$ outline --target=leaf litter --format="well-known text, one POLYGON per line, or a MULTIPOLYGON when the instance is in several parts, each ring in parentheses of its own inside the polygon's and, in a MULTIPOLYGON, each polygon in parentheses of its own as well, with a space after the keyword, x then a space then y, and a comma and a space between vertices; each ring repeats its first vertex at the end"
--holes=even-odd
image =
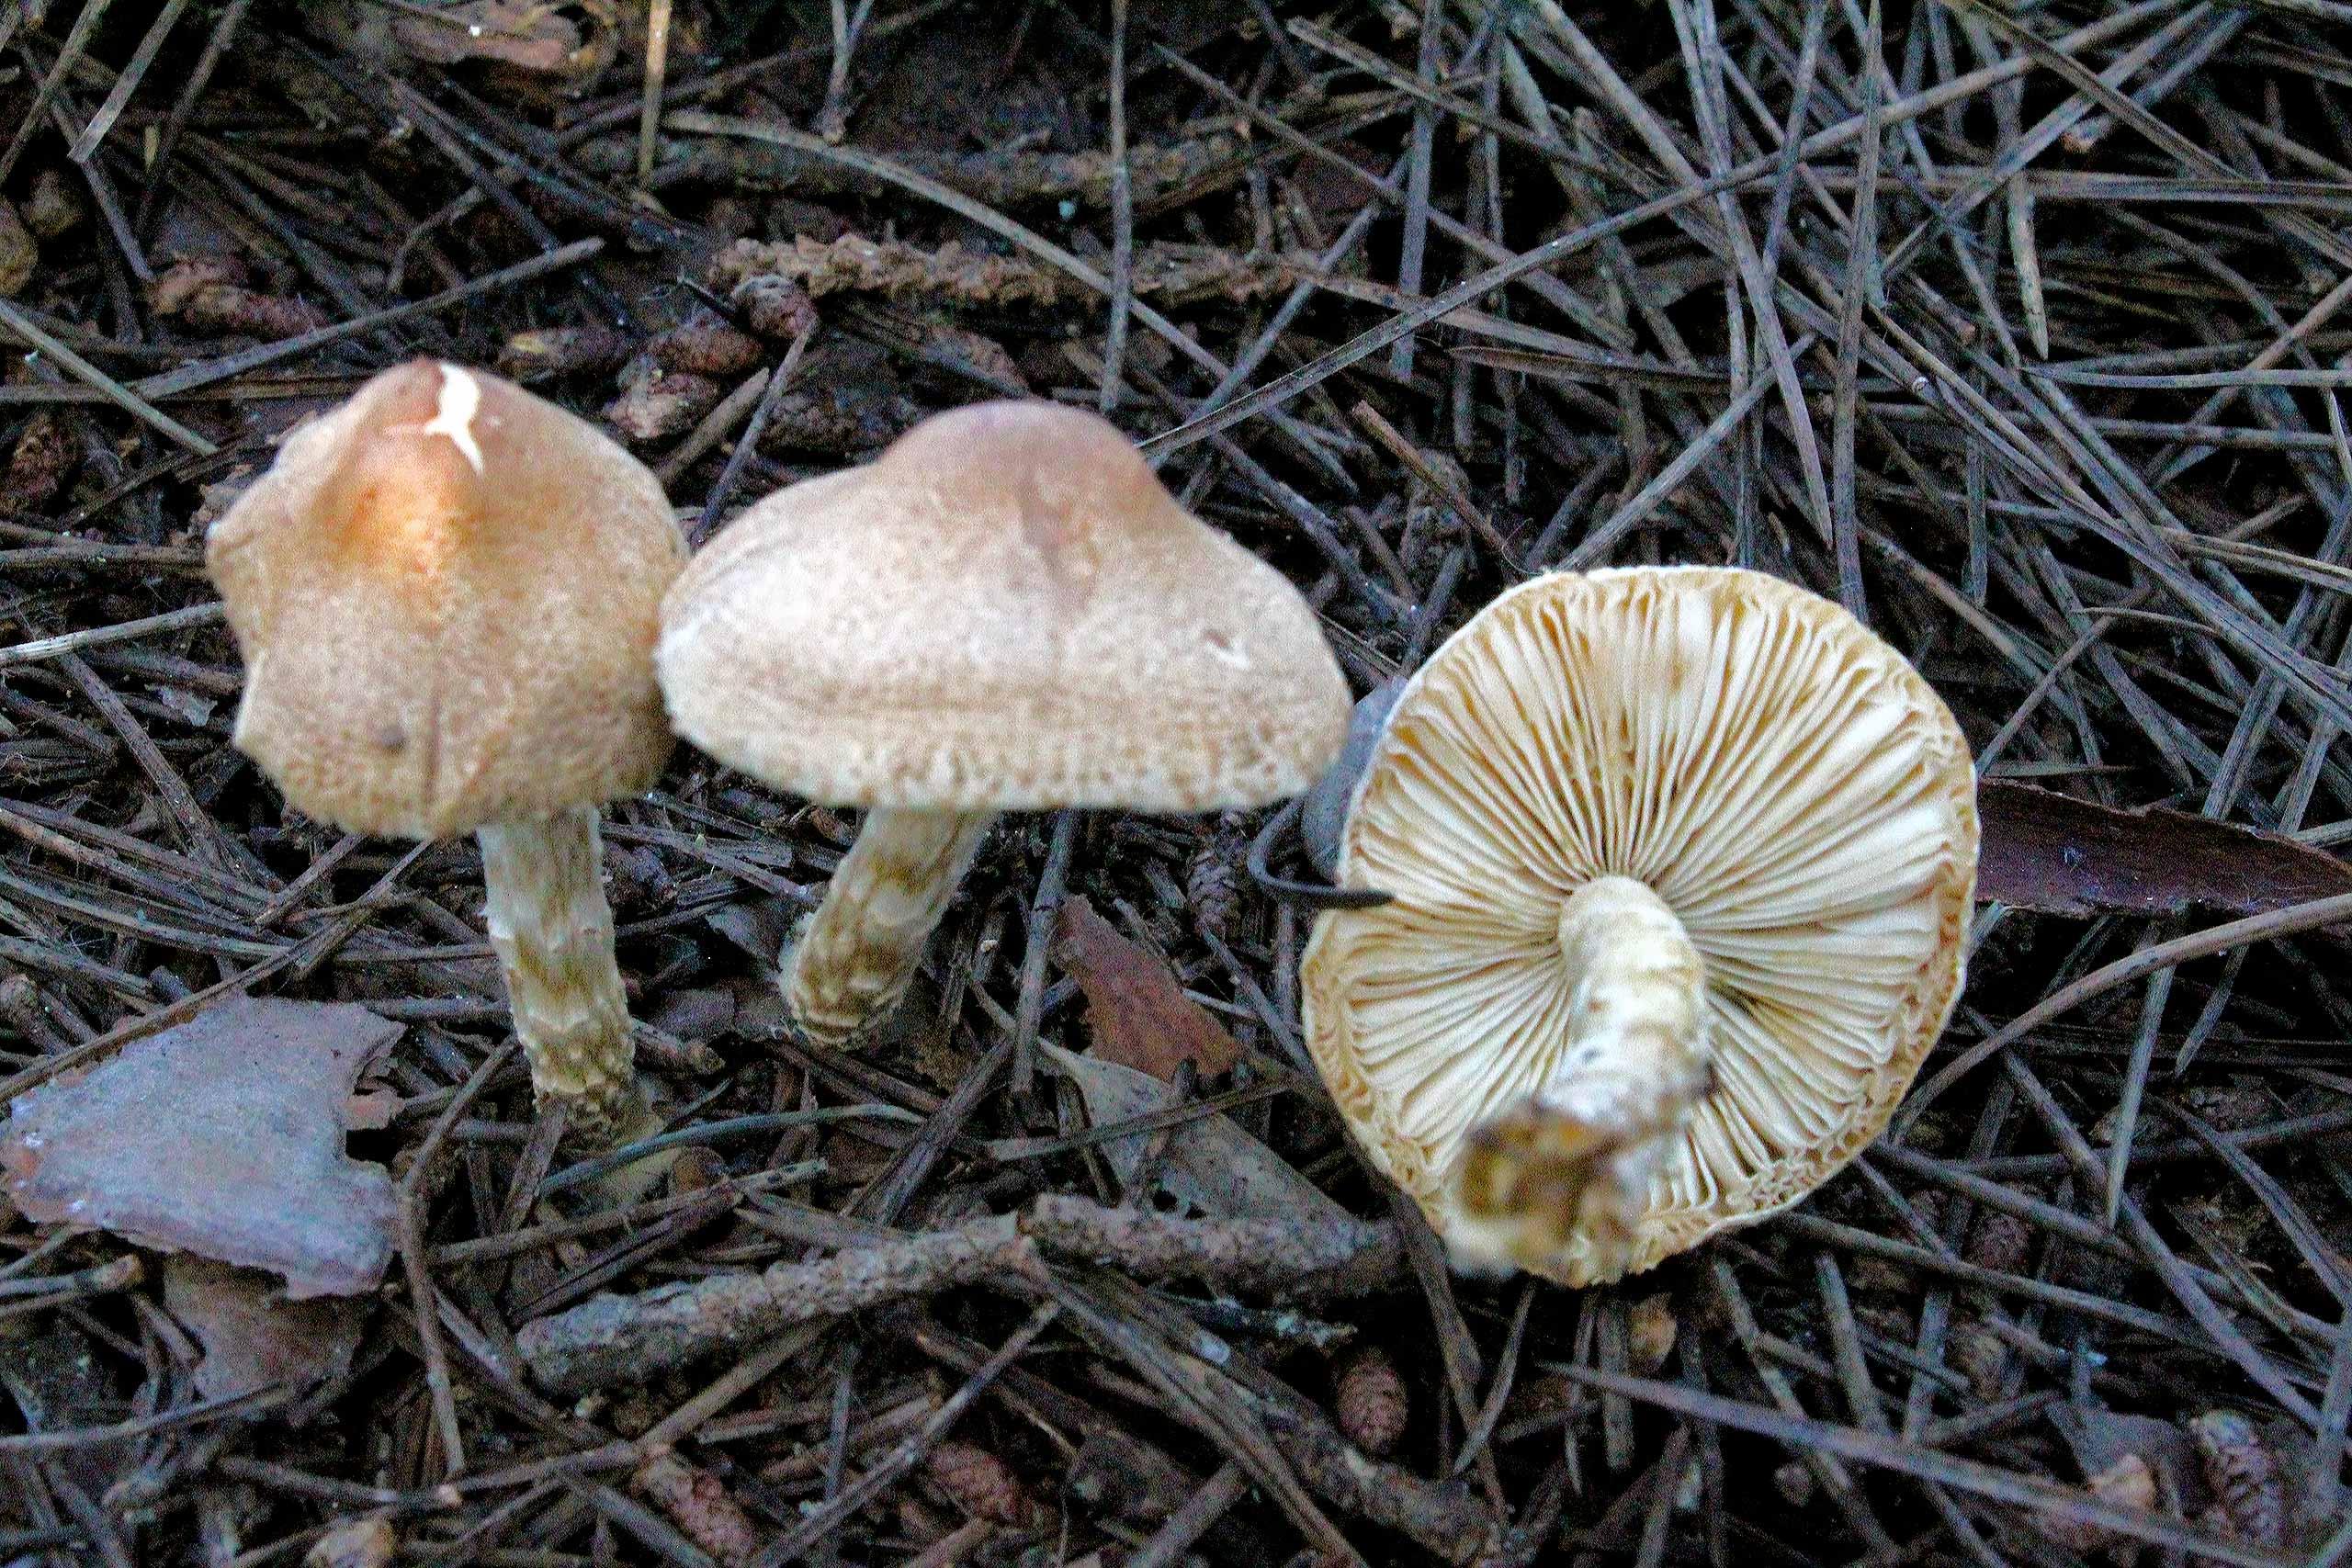
POLYGON ((185 1023, 134 1043, 76 1079, 54 1081, 17 1099, 0 1132, 0 1168, 7 1198, 28 1221, 108 1231, 141 1247, 277 1275, 290 1299, 368 1293, 380 1282, 392 1250, 392 1182, 382 1166, 351 1159, 345 1148, 358 1077, 401 1036, 403 1027, 356 1006, 241 998, 221 1001, 185 1023))
MULTIPOLYGON (((338 1551, 344 1520, 398 1520, 354 1551, 488 1562, 1182 1561, 1898 1561, 2303 1562, 2339 1556, 2352 1356, 2331 1243, 2351 1223, 2340 855, 2351 840, 2342 389, 2346 48, 2340 6, 1386 3, 1316 14, 1265 0, 1135 0, 1000 17, 946 0, 821 8, 368 5, 281 31, 244 4, 129 13, 82 0, 11 21, 5 331, 37 354, 6 389, 9 509, 0 518, 0 1094, 28 1100, 244 991, 365 1005, 398 1023, 365 1120, 401 1178, 403 1270, 347 1301, 368 1314, 350 1368, 307 1393, 221 1354, 186 1249, 152 1269, 114 1233, 17 1213, 0 1221, 0 1555, 232 1563, 338 1551), (767 490, 868 455, 925 412, 1013 388, 1109 409, 1189 503, 1308 592, 1359 694, 1402 675, 1522 570, 1685 559, 1755 565, 1844 598, 1946 694, 1985 769, 1987 899, 1968 992, 1905 1131, 1801 1209, 1615 1293, 1453 1279, 1353 1162, 1298 1054, 1295 967, 1312 914, 1232 874, 1266 819, 1006 822, 949 914, 906 1032, 841 1055, 794 1039, 771 985, 776 951, 849 840, 845 823, 681 753, 657 790, 614 811, 607 863, 645 1067, 694 1159, 668 1192, 609 1208, 536 1137, 483 942, 471 852, 349 841, 290 815, 228 745, 239 674, 197 567, 200 527, 295 415, 411 352, 515 367, 583 413, 683 374, 637 423, 645 454, 705 534, 767 490), (684 1301, 742 1330, 574 1357, 566 1337, 684 1301), (1227 1130, 1220 1173, 1259 1158, 1289 1212, 1250 1218, 1187 1152, 1227 1130), (1130 947, 1041 952, 1080 897, 1130 947)), ((1346 791, 1304 819, 1311 860, 1346 791)))
POLYGON ((2077 917, 2098 914, 2183 915, 2200 910, 2255 916, 2352 892, 2352 863, 2290 837, 2174 809, 2154 807, 2127 811, 2011 781, 1990 780, 1980 784, 1978 802, 1983 827, 1978 897, 2046 914, 2077 917))
MULTIPOLYGON (((1171 1083, 1186 1063, 1202 1077, 1222 1077, 1238 1060, 1239 1047, 1200 1005, 1185 996, 1165 961, 1122 934, 1081 896, 1066 899, 1056 916, 1052 956, 1075 977, 1087 998, 1096 1061, 1171 1083)), ((1125 1118, 1096 1114, 1097 1123, 1125 1118)))

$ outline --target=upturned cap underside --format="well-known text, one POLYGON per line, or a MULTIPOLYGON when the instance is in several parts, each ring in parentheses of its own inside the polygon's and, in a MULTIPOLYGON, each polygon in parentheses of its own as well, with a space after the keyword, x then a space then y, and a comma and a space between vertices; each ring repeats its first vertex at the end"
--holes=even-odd
POLYGON ((1601 1259, 1579 1235, 1546 1273, 1576 1285, 1647 1268, 1721 1228, 1784 1209, 1835 1172, 1881 1132, 1946 1020, 1960 988, 1978 842, 1973 773, 1966 742, 1941 701, 1899 655, 1833 603, 1759 573, 1709 568, 1641 568, 1542 577, 1501 596, 1443 645, 1406 688, 1359 784, 1343 840, 1340 881, 1396 894, 1385 908, 1324 914, 1304 959, 1305 1021, 1313 1056, 1370 1158, 1419 1201, 1442 1236, 1464 1225, 1450 1182, 1467 1134, 1524 1102, 1559 1066, 1571 1000, 1555 929, 1568 895, 1604 874, 1635 877, 1664 898, 1702 957, 1715 1084, 1652 1179, 1630 1258, 1601 1259))
POLYGON ((357 831, 439 840, 649 788, 673 745, 650 670, 660 602, 687 553, 660 484, 645 468, 585 422, 490 374, 418 360, 378 374, 342 405, 289 434, 272 466, 209 533, 208 562, 247 667, 234 739, 305 813, 357 831))
POLYGON ((1255 805, 1304 789, 1337 751, 1348 717, 1348 690, 1310 610, 1280 574, 1179 507, 1121 432, 1095 415, 1043 402, 989 402, 941 414, 910 430, 869 466, 794 485, 751 507, 695 558, 668 595, 657 666, 677 731, 720 760, 775 786, 834 805, 969 810, 1091 807, 1178 812, 1255 805))

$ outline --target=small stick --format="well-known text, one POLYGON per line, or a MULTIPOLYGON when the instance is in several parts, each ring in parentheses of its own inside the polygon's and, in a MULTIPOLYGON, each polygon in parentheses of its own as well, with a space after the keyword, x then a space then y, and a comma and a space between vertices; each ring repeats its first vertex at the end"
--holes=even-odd
POLYGON ((776 1568, 792 1562, 920 1461, 980 1395, 1061 1314, 1060 1304, 1046 1301, 1012 1335, 920 1428, 821 1506, 808 1512, 794 1529, 774 1541, 752 1561, 752 1568, 776 1568))
POLYGON ((167 0, 101 104, 69 151, 68 157, 76 164, 87 164, 122 112, 187 5, 189 0, 167 0))
POLYGON ((1134 288, 1134 253, 1132 175, 1128 161, 1125 108, 1126 40, 1128 27, 1128 0, 1113 0, 1108 78, 1110 156, 1112 160, 1110 203, 1114 229, 1109 321, 1106 330, 1098 408, 1107 417, 1118 404, 1134 288))
POLYGON ((673 485, 679 477, 725 439, 728 434, 761 400, 771 381, 771 372, 763 367, 754 371, 723 398, 655 468, 656 474, 665 487, 673 485))
POLYGON ((326 876, 365 841, 365 835, 346 833, 341 840, 319 856, 279 893, 252 917, 252 924, 258 929, 266 930, 273 928, 326 876))
POLYGON ((1125 1568, 1172 1568, 1183 1560, 1193 1544, 1247 1493, 1250 1480, 1238 1464, 1228 1461, 1172 1514, 1151 1539, 1125 1559, 1125 1568))
MULTIPOLYGON (((603 1231, 623 1229, 662 1218, 695 1203, 705 1193, 694 1191, 649 1200, 621 1208, 597 1211, 573 1218, 439 1246, 432 1249, 432 1260, 445 1267, 475 1264, 514 1257, 603 1231)), ((798 1174, 787 1168, 733 1178, 715 1189, 740 1198, 786 1184, 798 1174)))
POLYGON ((244 1394, 186 1405, 154 1415, 99 1427, 70 1427, 18 1434, 0 1434, 0 1458, 66 1452, 213 1421, 251 1416, 288 1402, 292 1393, 281 1384, 244 1394))
POLYGON ((810 1320, 862 1311, 913 1293, 969 1284, 999 1273, 1032 1269, 1033 1247, 1012 1216, 995 1216, 948 1230, 854 1250, 808 1264, 779 1264, 759 1274, 736 1272, 634 1296, 604 1295, 561 1313, 526 1323, 517 1334, 516 1345, 541 1386, 566 1395, 645 1378, 729 1345, 754 1342, 810 1320))
POLYGON ((174 420, 127 386, 110 377, 37 324, 26 312, 0 299, 0 325, 4 325, 79 380, 188 450, 208 457, 219 450, 218 446, 174 420))
POLYGON ((647 50, 642 102, 640 111, 637 174, 639 186, 650 186, 654 167, 662 98, 665 85, 669 37, 673 9, 672 0, 651 0, 648 19, 647 50))
POLYGON ((421 1195, 425 1179, 450 1129, 520 1047, 519 1043, 511 1041, 485 1059, 455 1095, 417 1149, 410 1168, 396 1190, 402 1264, 417 1335, 424 1356, 435 1427, 443 1447, 446 1478, 454 1479, 465 1470, 465 1452, 440 1321, 437 1294, 425 1271, 428 1256, 424 1240, 421 1195))
POLYGON ((21 1279, 0 1284, 0 1323, 68 1303, 133 1287, 141 1280, 145 1269, 139 1256, 130 1254, 70 1274, 21 1279))
POLYGON ((243 844, 230 836, 196 798, 189 785, 119 697, 79 656, 69 652, 59 656, 63 671, 119 738, 141 772, 148 777, 173 818, 180 824, 192 853, 228 874, 243 871, 266 882, 275 880, 243 844))
POLYGON ((1050 943, 1052 925, 1065 889, 1080 813, 1068 808, 1057 814, 1047 856, 1030 911, 1016 1006, 1012 1084, 1016 1098, 1027 1098, 1035 1072, 1035 1043, 1043 1011, 1044 974, 1050 943))
POLYGON ((888 1302, 1001 1277, 1035 1275, 1042 1254, 1113 1264, 1132 1278, 1200 1277, 1227 1288, 1273 1287, 1349 1292, 1370 1289, 1397 1273, 1402 1257, 1395 1225, 1358 1222, 1304 1229, 1293 1219, 1192 1220, 1129 1208, 1108 1208, 1077 1197, 1047 1194, 1019 1214, 992 1215, 944 1230, 853 1247, 815 1262, 777 1264, 760 1273, 736 1271, 630 1296, 607 1295, 522 1326, 515 1345, 541 1385, 560 1394, 638 1381, 722 1348, 775 1337, 787 1327, 870 1309, 888 1302))
POLYGON ((4 183, 17 163, 33 132, 85 53, 92 35, 110 6, 112 0, 85 0, 51 66, 40 84, 33 101, 9 145, 0 154, 0 181, 4 183))
POLYGON ((141 638, 153 634, 218 623, 223 617, 223 606, 215 601, 129 622, 33 639, 0 649, 0 669, 48 660, 85 649, 141 638))
POLYGON ((831 0, 832 56, 824 102, 816 121, 820 135, 826 143, 838 143, 845 137, 849 78, 854 54, 873 8, 873 0, 860 0, 854 17, 848 14, 843 0, 831 0))
POLYGON ((705 502, 701 514, 687 531, 689 546, 699 546, 710 534, 774 414, 784 391, 792 385, 802 356, 814 331, 813 325, 795 335, 779 367, 770 376, 744 429, 705 502))
POLYGON ((134 220, 134 229, 146 230, 153 204, 165 181, 178 141, 220 62, 232 42, 254 0, 232 0, 221 11, 198 58, 186 80, 157 140, 153 157, 134 220))
POLYGON ((405 302, 275 342, 141 379, 130 389, 143 397, 158 399, 183 394, 308 352, 315 348, 435 312, 491 290, 523 282, 586 261, 605 249, 605 241, 591 237, 567 244, 418 300, 405 302))
MULTIPOLYGON (((1403 227, 1397 267, 1397 288, 1408 294, 1420 291, 1430 209, 1430 188, 1437 118, 1433 106, 1421 102, 1413 110, 1404 202, 1403 227)), ((1442 65, 1441 22, 1442 8, 1430 0, 1423 5, 1416 73, 1419 85, 1433 85, 1442 65)), ((1390 374, 1396 380, 1409 382, 1413 375, 1416 338, 1409 333, 1398 337, 1390 349, 1390 374)))
POLYGON ((2258 941, 2275 939, 2352 920, 2352 895, 2342 895, 2293 905, 2203 930, 2138 950, 2055 991, 1955 1058, 1908 1097, 1892 1130, 1896 1138, 1906 1133, 1928 1105, 1963 1076, 2045 1023, 2105 991, 2155 970, 2258 941))
MULTIPOLYGON (((1454 515, 1478 534, 1507 567, 1523 576, 1528 571, 1493 521, 1464 494, 1459 485, 1441 472, 1419 449, 1365 400, 1359 400, 1350 411, 1350 416, 1427 486, 1454 515)), ((1410 343, 1409 337, 1397 341, 1400 348, 1410 343)))

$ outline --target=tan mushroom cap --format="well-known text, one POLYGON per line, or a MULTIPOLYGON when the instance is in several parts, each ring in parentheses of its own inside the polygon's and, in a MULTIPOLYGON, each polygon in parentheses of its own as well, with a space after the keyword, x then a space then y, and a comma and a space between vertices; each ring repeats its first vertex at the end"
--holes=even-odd
POLYGON ((650 663, 661 598, 687 553, 658 480, 588 423, 490 374, 418 360, 376 375, 342 405, 289 434, 272 466, 209 533, 208 562, 247 667, 234 739, 304 812, 356 831, 443 840, 492 822, 536 819, 649 788, 673 745, 650 663))
POLYGON ((952 810, 1035 809, 1069 806, 1181 812, 1259 804, 1304 788, 1337 751, 1348 719, 1348 690, 1311 612, 1282 575, 1181 509, 1121 432, 1096 415, 1039 400, 967 406, 924 421, 866 467, 790 486, 751 507, 695 558, 668 596, 657 663, 677 731, 718 758, 778 787, 834 805, 952 810))
MULTIPOLYGON (((1389 906, 1324 915, 1304 958, 1305 1019, 1312 1054, 1371 1159, 1419 1202, 1442 1235, 1468 1229, 1450 1181, 1467 1135, 1525 1101, 1559 1066, 1571 1006, 1556 932, 1567 896, 1611 873, 1637 879, 1663 897, 1701 954, 1715 1085, 1654 1172, 1623 1271, 1638 1271, 1723 1228, 1783 1209, 1828 1178, 1880 1133, 1948 1017, 1961 985, 1978 840, 1969 748, 1940 699, 1898 654, 1834 604, 1761 574, 1717 568, 1641 568, 1542 577, 1502 595, 1443 645, 1405 689, 1358 786, 1342 842, 1340 882, 1391 891, 1389 906)), ((1579 1234, 1550 1273, 1573 1285, 1614 1276, 1579 1234)))

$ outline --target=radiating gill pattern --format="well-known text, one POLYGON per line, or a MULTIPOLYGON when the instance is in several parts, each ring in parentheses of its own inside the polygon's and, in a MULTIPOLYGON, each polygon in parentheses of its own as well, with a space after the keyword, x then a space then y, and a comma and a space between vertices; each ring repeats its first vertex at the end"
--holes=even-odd
POLYGON ((1351 810, 1340 881, 1395 892, 1391 906, 1328 916, 1310 950, 1307 982, 1314 1048, 1377 1160, 1437 1212, 1463 1138, 1559 1071, 1569 1001, 1555 931, 1563 901, 1591 878, 1614 873, 1647 883, 1682 921, 1703 961, 1718 1085, 1653 1179, 1650 1262, 1720 1224, 1787 1203, 1858 1150, 1916 1069, 1953 998, 1975 855, 1965 746, 1939 701, 1898 656, 1833 606, 1759 575, 1692 569, 1633 569, 1532 581, 1498 601, 1432 658, 1401 699, 1351 810))

